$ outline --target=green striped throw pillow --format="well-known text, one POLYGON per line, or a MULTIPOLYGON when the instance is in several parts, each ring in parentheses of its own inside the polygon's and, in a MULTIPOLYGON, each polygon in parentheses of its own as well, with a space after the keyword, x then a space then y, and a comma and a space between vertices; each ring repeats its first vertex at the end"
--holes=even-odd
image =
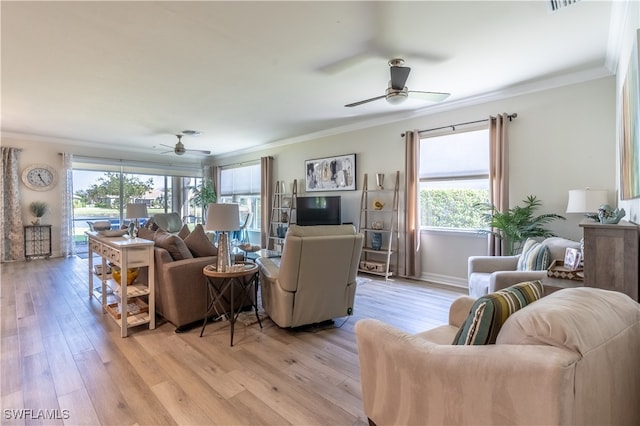
POLYGON ((543 286, 540 280, 528 282, 523 282, 487 295, 476 300, 465 322, 459 330, 453 342, 454 345, 477 345, 494 344, 501 327, 511 314, 542 297, 543 286))
POLYGON ((517 270, 522 271, 527 271, 546 270, 550 264, 550 251, 547 246, 532 239, 526 239, 522 252, 518 260, 517 266, 517 270))

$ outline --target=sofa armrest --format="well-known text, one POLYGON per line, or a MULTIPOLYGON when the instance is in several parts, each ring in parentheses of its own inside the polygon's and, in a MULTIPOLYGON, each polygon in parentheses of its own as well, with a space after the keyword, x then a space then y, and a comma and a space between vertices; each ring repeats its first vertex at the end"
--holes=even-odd
POLYGON ((491 273, 497 271, 511 271, 516 270, 519 256, 472 256, 468 258, 468 276, 475 272, 484 273, 491 273))
POLYGON ((408 334, 375 319, 365 319, 357 322, 355 328, 360 362, 361 380, 365 415, 376 424, 412 425, 419 424, 572 424, 574 419, 572 408, 575 369, 581 355, 566 349, 537 345, 490 345, 478 346, 438 345, 408 334))
POLYGON ((467 318, 472 306, 476 299, 472 297, 468 296, 461 296, 454 300, 450 308, 449 313, 449 325, 457 327, 461 327, 467 318))
POLYGON ((547 273, 545 269, 541 271, 499 271, 491 274, 489 280, 489 293, 494 292, 522 282, 528 281, 539 280, 543 279, 547 273))

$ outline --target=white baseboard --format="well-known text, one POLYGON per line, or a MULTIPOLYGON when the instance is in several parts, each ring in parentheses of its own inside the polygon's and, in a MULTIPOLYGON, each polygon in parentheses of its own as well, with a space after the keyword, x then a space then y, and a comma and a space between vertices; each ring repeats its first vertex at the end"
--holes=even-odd
POLYGON ((468 282, 466 278, 464 279, 462 278, 443 275, 428 273, 421 274, 421 279, 438 284, 448 286, 454 287, 468 291, 468 282))

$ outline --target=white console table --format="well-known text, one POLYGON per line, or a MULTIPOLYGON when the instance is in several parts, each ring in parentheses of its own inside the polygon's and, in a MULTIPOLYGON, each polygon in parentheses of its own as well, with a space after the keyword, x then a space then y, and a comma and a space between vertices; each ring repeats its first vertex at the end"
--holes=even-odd
POLYGON ((102 305, 103 311, 108 313, 119 325, 121 329, 121 336, 126 338, 128 328, 148 323, 150 329, 155 329, 154 249, 154 242, 140 238, 118 237, 105 237, 96 232, 89 231, 85 233, 88 237, 89 283, 89 297, 97 297, 102 305), (137 282, 127 285, 127 276, 128 268, 144 267, 148 268, 146 282, 137 282), (101 290, 97 292, 94 291, 94 254, 101 256, 101 290), (118 284, 107 272, 108 262, 121 268, 121 284, 118 284), (149 305, 137 312, 130 312, 128 307, 131 302, 138 306, 149 305), (112 291, 117 295, 116 302, 108 303, 107 292, 112 291), (142 300, 147 297, 147 303, 142 300))

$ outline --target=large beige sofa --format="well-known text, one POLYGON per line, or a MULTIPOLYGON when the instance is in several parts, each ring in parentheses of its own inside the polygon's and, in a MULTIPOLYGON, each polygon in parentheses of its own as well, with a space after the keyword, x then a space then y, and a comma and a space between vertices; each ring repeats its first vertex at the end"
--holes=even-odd
POLYGON ((364 410, 369 419, 377 425, 482 424, 511 425, 640 425, 640 305, 624 294, 600 289, 582 287, 559 290, 528 305, 509 316, 497 335, 496 345, 452 345, 456 333, 465 320, 474 301, 470 296, 462 296, 452 304, 449 314, 449 324, 415 335, 410 335, 377 320, 365 319, 355 324, 360 359, 364 410))

